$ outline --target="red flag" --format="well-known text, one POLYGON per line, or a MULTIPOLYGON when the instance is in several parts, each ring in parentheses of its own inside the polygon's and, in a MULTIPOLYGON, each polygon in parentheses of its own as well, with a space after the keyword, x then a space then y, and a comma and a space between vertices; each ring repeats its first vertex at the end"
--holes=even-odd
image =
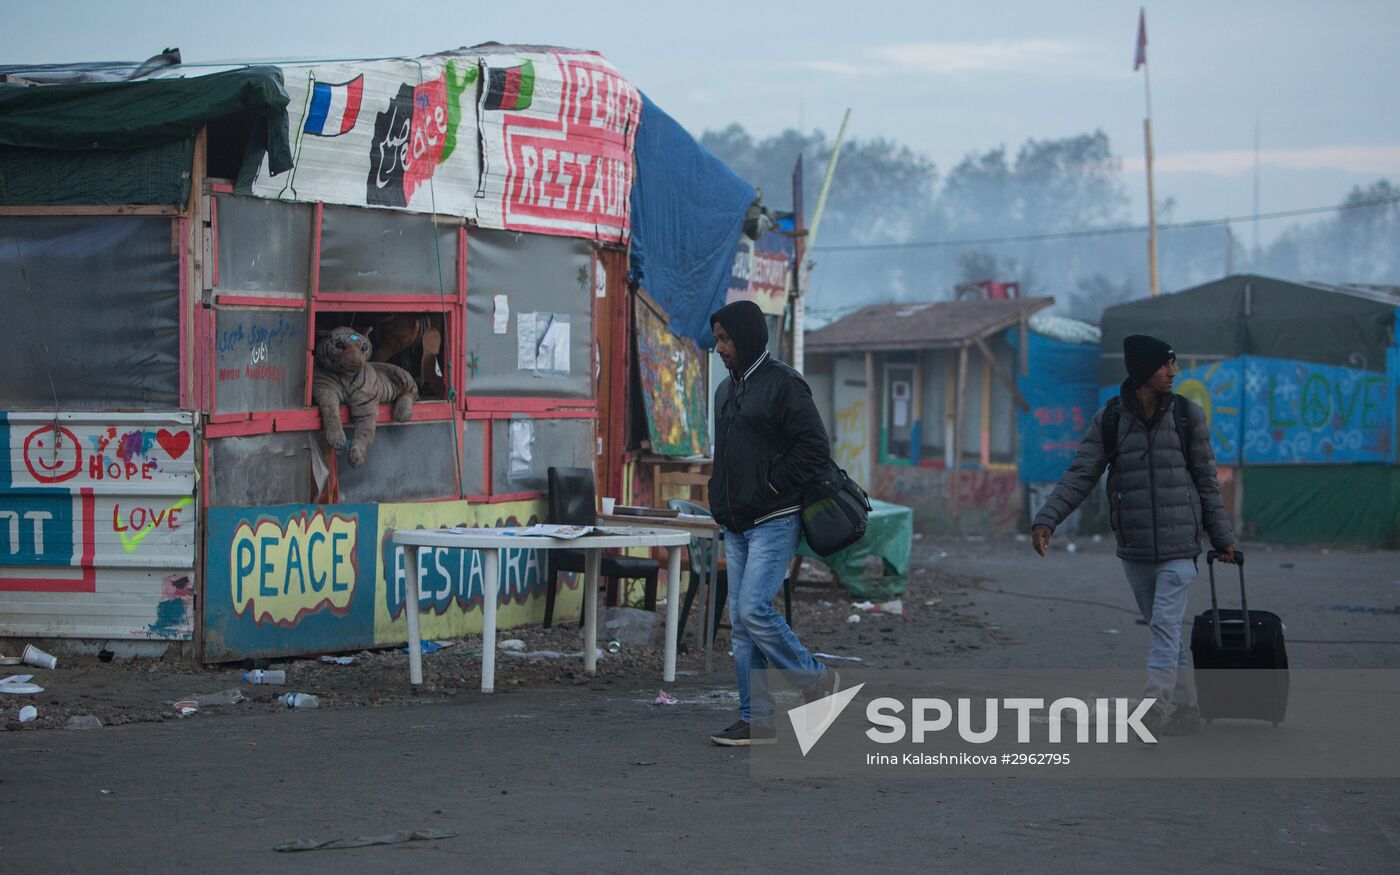
POLYGON ((1145 10, 1140 7, 1140 15, 1136 46, 1134 65, 1133 69, 1136 71, 1145 64, 1147 60, 1146 56, 1147 38, 1145 22, 1145 10))

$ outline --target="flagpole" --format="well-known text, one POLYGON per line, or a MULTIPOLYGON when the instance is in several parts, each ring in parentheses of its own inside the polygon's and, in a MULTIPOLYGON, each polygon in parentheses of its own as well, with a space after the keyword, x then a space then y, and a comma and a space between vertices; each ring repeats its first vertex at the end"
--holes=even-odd
POLYGON ((1147 178, 1147 195, 1149 219, 1149 234, 1148 245, 1150 288, 1150 296, 1156 296, 1159 292, 1158 252, 1155 213, 1155 202, 1153 172, 1153 153, 1151 119, 1151 106, 1149 64, 1147 59, 1144 40, 1142 60, 1146 102, 1146 116, 1144 120, 1145 153, 1147 178))

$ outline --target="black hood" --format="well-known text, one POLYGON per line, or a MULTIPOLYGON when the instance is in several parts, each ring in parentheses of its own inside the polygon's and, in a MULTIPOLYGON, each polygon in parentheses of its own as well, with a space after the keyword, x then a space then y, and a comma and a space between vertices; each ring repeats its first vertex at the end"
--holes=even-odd
POLYGON ((766 318, 758 305, 751 301, 740 301, 726 305, 712 315, 710 321, 712 326, 717 323, 723 326, 735 344, 738 360, 736 375, 743 375, 766 351, 768 343, 768 334, 766 318))

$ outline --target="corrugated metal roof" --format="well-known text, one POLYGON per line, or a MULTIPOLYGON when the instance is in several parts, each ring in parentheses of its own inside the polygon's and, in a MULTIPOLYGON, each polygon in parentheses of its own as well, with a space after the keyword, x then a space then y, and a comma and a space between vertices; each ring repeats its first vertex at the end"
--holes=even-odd
POLYGON ((956 347, 1015 324, 1021 319, 1052 305, 1055 299, 1047 297, 1013 300, 933 301, 873 305, 848 315, 821 329, 807 333, 805 343, 808 351, 878 350, 956 347))
POLYGON ((1068 343, 1098 345, 1101 341, 1101 329, 1097 325, 1083 320, 1040 312, 1027 320, 1030 330, 1053 339, 1068 343))

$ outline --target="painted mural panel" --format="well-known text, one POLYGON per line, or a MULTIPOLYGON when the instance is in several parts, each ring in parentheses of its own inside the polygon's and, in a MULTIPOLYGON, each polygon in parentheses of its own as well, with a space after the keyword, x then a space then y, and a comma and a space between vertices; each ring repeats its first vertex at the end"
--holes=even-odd
POLYGON ((468 51, 411 59, 283 68, 295 165, 291 171, 272 177, 265 163, 252 188, 255 195, 276 199, 397 208, 469 217, 481 226, 621 241, 628 237, 633 145, 641 111, 640 93, 600 55, 591 52, 501 49, 468 51))
POLYGON ((368 646, 373 640, 373 600, 375 588, 377 509, 374 505, 286 505, 260 508, 211 508, 208 512, 208 546, 205 565, 204 658, 214 661, 251 657, 311 653, 368 646))
POLYGON ((1385 374, 1320 364, 1246 356, 1244 375, 1247 413, 1245 445, 1246 464, 1387 462, 1390 458, 1395 421, 1394 386, 1385 374))
POLYGON ((859 483, 866 484, 871 483, 869 434, 869 393, 864 360, 856 357, 839 357, 834 363, 833 405, 835 410, 832 428, 834 442, 833 457, 837 464, 859 483))
MULTIPOLYGON (((215 661, 261 656, 322 653, 401 643, 406 640, 404 551, 392 543, 392 531, 403 528, 522 526, 538 521, 544 509, 540 501, 471 505, 464 501, 395 504, 288 505, 257 508, 211 508, 209 512, 204 642, 206 658, 215 661)), ((480 631, 483 563, 478 551, 426 549, 419 551, 421 630, 424 638, 453 638, 480 631)), ((507 550, 498 581, 498 624, 503 628, 537 621, 542 614, 545 574, 544 556, 537 551, 507 550)), ((564 617, 581 602, 578 587, 562 586, 555 613, 564 617)))
POLYGON ((636 336, 638 360, 648 425, 653 451, 663 455, 684 457, 704 454, 709 445, 703 371, 706 356, 690 340, 678 337, 644 302, 638 300, 636 307, 636 336))
MULTIPOLYGON (((457 525, 487 527, 526 525, 538 521, 542 508, 539 502, 469 505, 463 501, 381 505, 379 509, 379 573, 374 622, 376 643, 393 643, 406 640, 405 600, 405 552, 391 541, 393 530, 428 528, 457 525)), ((484 566, 481 552, 442 548, 423 548, 418 553, 421 598, 420 631, 425 638, 450 638, 480 632, 482 625, 481 607, 484 566)), ((498 624, 502 628, 539 620, 542 603, 534 597, 545 595, 546 557, 541 551, 506 549, 498 575, 498 624)), ((555 612, 565 616, 565 604, 580 602, 580 594, 565 587, 560 592, 555 612)))
MULTIPOLYGON (((1219 464, 1316 464, 1390 461, 1395 437, 1396 399, 1393 379, 1386 374, 1308 362, 1247 356, 1182 368, 1175 389, 1203 407, 1210 427, 1213 452, 1219 464)), ((1102 387, 1100 401, 1117 394, 1117 387, 1102 387)))
POLYGON ((1180 369, 1175 386, 1176 392, 1202 406, 1209 427, 1212 450, 1218 464, 1235 465, 1240 463, 1242 449, 1244 382, 1244 365, 1240 359, 1233 359, 1180 369))
POLYGON ((193 507, 194 475, 190 414, 12 413, 0 414, 0 439, 9 449, 9 465, 0 466, 0 592, 6 593, 0 608, 0 634, 66 637, 185 639, 192 635, 193 573, 197 520, 193 507))

